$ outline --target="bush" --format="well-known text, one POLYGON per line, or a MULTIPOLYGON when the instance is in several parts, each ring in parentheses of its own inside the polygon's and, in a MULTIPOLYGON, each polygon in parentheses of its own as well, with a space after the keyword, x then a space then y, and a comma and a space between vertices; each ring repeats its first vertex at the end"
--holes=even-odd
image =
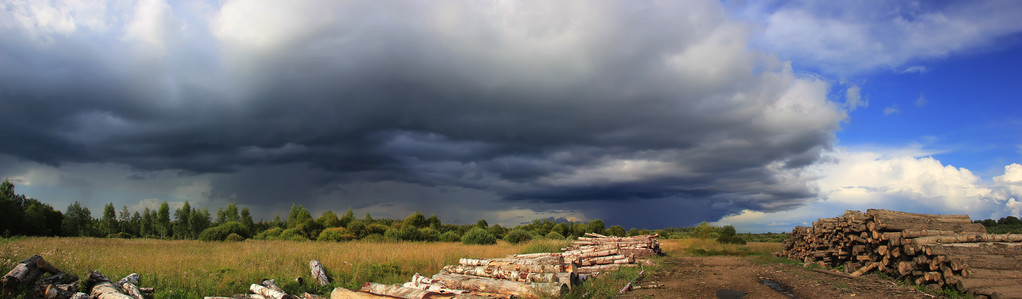
POLYGON ((444 242, 456 242, 460 241, 461 237, 457 232, 453 231, 449 231, 444 233, 439 236, 439 241, 444 242))
POLYGON ((367 242, 371 242, 380 243, 389 241, 382 235, 380 234, 369 234, 361 239, 362 241, 367 242))
POLYGON ((336 227, 334 228, 329 228, 322 231, 317 237, 317 241, 331 241, 336 242, 349 240, 354 239, 353 235, 346 231, 346 229, 342 227, 336 227))
POLYGON ((402 240, 402 235, 400 229, 390 228, 385 231, 383 235, 385 239, 392 241, 398 241, 402 240))
POLYGON ((373 223, 365 227, 364 235, 376 234, 385 235, 386 231, 390 228, 388 226, 381 224, 377 223, 373 223))
POLYGON ((214 227, 208 228, 199 234, 198 239, 202 241, 225 241, 231 234, 236 234, 243 239, 248 235, 248 231, 240 222, 232 221, 214 227))
POLYGON ((564 240, 565 238, 565 236, 564 236, 559 233, 555 231, 552 231, 544 237, 548 238, 546 239, 560 240, 564 240))
POLYGON ((119 232, 117 233, 109 234, 105 237, 108 238, 114 238, 129 239, 134 237, 130 234, 125 232, 119 232))
POLYGON ((277 238, 281 240, 298 241, 305 241, 310 240, 305 237, 300 229, 294 228, 289 229, 283 230, 277 238))
POLYGON ((524 242, 530 241, 533 237, 530 233, 519 229, 515 229, 506 234, 504 240, 512 244, 518 244, 524 242))
POLYGON ((365 236, 366 226, 362 221, 358 220, 353 220, 348 223, 348 224, 346 228, 348 232, 357 237, 365 236))
POLYGON ((737 236, 736 235, 736 231, 733 226, 727 225, 721 229, 717 238, 717 243, 728 244, 746 244, 745 240, 737 236))
POLYGON ((225 241, 230 242, 240 242, 245 240, 245 238, 240 235, 235 233, 231 233, 225 240, 225 241))
POLYGON ((268 229, 255 235, 253 238, 259 240, 268 240, 277 239, 283 231, 284 230, 278 227, 274 227, 269 229, 268 229))
POLYGON ((475 227, 466 233, 462 238, 462 243, 467 244, 478 244, 487 245, 496 243, 496 237, 491 233, 485 229, 475 227))
POLYGON ((423 228, 419 229, 419 235, 423 238, 420 240, 430 242, 435 242, 439 240, 440 235, 439 231, 436 230, 432 228, 426 227, 428 228, 423 228))

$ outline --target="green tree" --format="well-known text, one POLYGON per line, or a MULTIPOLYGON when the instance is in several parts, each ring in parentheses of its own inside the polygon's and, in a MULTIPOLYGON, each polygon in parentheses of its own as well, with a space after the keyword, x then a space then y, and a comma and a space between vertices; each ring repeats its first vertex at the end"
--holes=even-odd
POLYGON ((563 223, 557 223, 551 228, 551 232, 555 232, 562 236, 561 239, 565 238, 563 236, 565 236, 569 234, 569 226, 563 223))
POLYGON ((139 230, 141 226, 141 216, 139 212, 135 211, 129 221, 129 223, 127 231, 128 232, 134 235, 141 236, 142 236, 141 231, 139 230))
POLYGON ((157 233, 163 238, 167 238, 173 234, 170 217, 169 207, 168 203, 165 201, 162 202, 158 211, 155 225, 157 233))
POLYGON ((284 226, 279 214, 275 214, 273 221, 271 226, 279 228, 283 228, 284 226))
POLYGON ((104 207, 104 211, 103 216, 100 222, 100 230, 103 235, 116 234, 118 231, 118 223, 116 219, 116 211, 111 201, 104 207))
POLYGON ((623 227, 619 225, 612 225, 606 232, 607 234, 620 237, 624 237, 627 234, 623 227))
POLYGON ((465 244, 481 244, 486 245, 491 244, 495 244, 497 239, 494 235, 485 229, 479 227, 475 227, 463 235, 461 240, 465 244))
POLYGON ((586 232, 590 233, 603 234, 605 233, 605 222, 600 219, 596 219, 591 221, 586 225, 586 232))
POLYGON ((730 225, 727 225, 720 229, 719 234, 717 238, 717 242, 721 243, 740 244, 744 244, 747 242, 740 237, 736 236, 736 231, 734 227, 730 225))
POLYGON ((429 227, 435 229, 439 229, 443 225, 442 224, 439 218, 434 214, 427 218, 426 221, 429 227))
POLYGON ((530 241, 532 239, 532 235, 528 232, 524 230, 518 229, 514 229, 507 233, 503 239, 508 242, 512 244, 518 244, 524 242, 530 241))
POLYGON ((210 214, 207 208, 200 209, 202 210, 196 209, 192 210, 189 217, 189 232, 188 239, 196 239, 199 234, 211 226, 210 214))
POLYGON ((90 211, 87 207, 83 207, 78 201, 76 201, 68 206, 67 210, 63 218, 62 225, 62 231, 65 236, 93 236, 93 219, 90 211))
POLYGON ((188 239, 191 235, 191 230, 190 223, 192 210, 188 201, 185 201, 182 207, 176 210, 174 214, 175 215, 174 226, 174 237, 180 239, 188 239))
POLYGON ((248 230, 250 234, 255 231, 254 226, 255 228, 255 225, 252 217, 248 208, 243 208, 241 212, 241 222, 244 227, 248 230))
POLYGON ((0 232, 5 236, 9 236, 19 234, 23 225, 24 209, 24 204, 19 197, 14 194, 14 185, 6 178, 0 185, 0 232))
POLYGON ((338 227, 342 226, 342 222, 332 210, 326 210, 320 217, 315 220, 322 226, 328 228, 338 227))
POLYGON ((407 217, 406 218, 403 223, 406 226, 410 226, 416 228, 420 228, 428 226, 425 216, 417 211, 407 217))
POLYGON ((152 211, 147 207, 143 211, 139 229, 139 236, 145 237, 157 234, 154 226, 155 218, 152 211))
POLYGON ((339 226, 347 228, 351 222, 355 220, 355 218, 353 214, 353 210, 350 208, 348 208, 344 215, 339 219, 339 226))
POLYGON ((709 224, 705 221, 703 221, 694 229, 693 234, 696 237, 702 239, 709 239, 713 231, 713 228, 709 226, 709 224))
POLYGON ((367 211, 363 219, 363 223, 364 221, 366 225, 372 224, 373 223, 373 219, 368 211, 367 211))
POLYGON ((225 210, 225 214, 227 222, 232 221, 239 222, 240 220, 239 212, 238 210, 235 202, 231 202, 227 207, 225 210))
POLYGON ((489 226, 486 220, 484 219, 479 219, 481 220, 477 221, 476 227, 482 228, 485 229, 489 227, 489 226))
POLYGON ((311 221, 313 221, 312 217, 309 211, 302 206, 297 204, 293 204, 290 210, 287 222, 287 228, 293 228, 298 225, 311 221))

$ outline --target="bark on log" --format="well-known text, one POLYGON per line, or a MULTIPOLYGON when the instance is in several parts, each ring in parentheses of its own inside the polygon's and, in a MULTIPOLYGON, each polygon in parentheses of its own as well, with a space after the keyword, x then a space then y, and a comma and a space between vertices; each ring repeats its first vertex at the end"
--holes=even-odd
POLYGON ((325 286, 329 283, 329 279, 325 272, 325 271, 320 261, 316 260, 312 260, 310 263, 310 268, 313 279, 319 286, 325 286))
POLYGON ((338 287, 333 290, 330 297, 332 299, 348 299, 346 298, 355 299, 393 299, 393 297, 383 296, 376 295, 364 292, 352 291, 342 287, 338 287))
POLYGON ((93 286, 90 292, 90 297, 97 299, 135 299, 135 298, 126 294, 122 293, 120 289, 111 282, 109 281, 103 281, 98 283, 93 286))
POLYGON ((986 287, 969 290, 972 292, 978 294, 986 295, 993 299, 1004 298, 1022 298, 1019 294, 1022 294, 1022 285, 1014 285, 1010 286, 1004 286, 986 287))
POLYGON ((78 293, 73 294, 70 299, 91 299, 91 297, 87 294, 82 292, 78 292, 78 293))
POLYGON ((71 298, 74 294, 78 292, 76 284, 61 284, 63 285, 48 284, 43 292, 42 297, 46 299, 66 299, 71 298))
POLYGON ((979 269, 1010 270, 1017 270, 1022 269, 1022 256, 980 255, 965 255, 961 256, 955 256, 948 258, 952 263, 952 267, 954 267, 956 263, 964 265, 957 266, 960 268, 979 269))
POLYGON ((442 270, 450 273, 476 276, 510 280, 524 282, 543 282, 548 283, 559 281, 555 273, 536 273, 520 271, 508 271, 495 269, 495 267, 463 266, 456 265, 447 265, 442 270))
POLYGON ((77 282, 79 278, 75 275, 69 274, 62 272, 52 275, 43 278, 38 281, 37 284, 44 285, 48 285, 52 284, 56 285, 67 284, 77 282))
POLYGON ((923 251, 928 255, 973 255, 978 254, 1001 255, 1022 255, 1022 243, 955 243, 951 244, 933 244, 923 245, 923 251))
POLYGON ((908 244, 919 245, 942 243, 964 243, 987 242, 1022 242, 1022 235, 1014 234, 960 234, 956 235, 946 235, 922 237, 908 240, 908 244))
POLYGON ((20 262, 1 279, 4 287, 9 288, 20 286, 24 287, 29 285, 36 281, 44 272, 56 274, 60 271, 51 265, 41 256, 36 254, 20 262))
POLYGON ((976 289, 980 288, 1001 286, 1016 285, 1020 285, 1020 281, 1018 279, 1004 278, 986 278, 982 279, 974 278, 965 278, 958 281, 956 285, 960 290, 976 289))
POLYGON ((136 285, 136 286, 140 284, 140 275, 136 273, 131 273, 123 278, 116 282, 115 285, 122 285, 125 283, 130 283, 136 285))
POLYGON ((275 280, 273 279, 265 279, 260 282, 260 285, 269 289, 272 290, 282 293, 287 293, 281 288, 275 284, 275 280))
POLYGON ((121 285, 121 289, 122 289, 124 293, 136 299, 144 299, 145 297, 142 293, 138 286, 134 284, 129 282, 126 282, 121 285))
POLYGON ((312 294, 305 292, 307 293, 303 293, 300 297, 302 299, 326 299, 323 297, 318 295, 312 294))
POLYGON ((416 288, 405 287, 400 285, 387 285, 369 282, 362 286, 359 291, 380 295, 408 299, 430 299, 435 298, 439 299, 444 298, 453 298, 456 294, 446 294, 436 293, 416 288))
POLYGON ((296 299, 295 297, 287 294, 281 291, 274 290, 262 285, 258 284, 251 284, 249 290, 254 293, 265 297, 269 299, 296 299))
POLYGON ((978 269, 967 269, 962 272, 962 276, 966 278, 1007 278, 1018 279, 1022 280, 1022 271, 1014 270, 1000 270, 978 269))
POLYGON ((535 297, 542 295, 558 296, 568 291, 568 285, 560 283, 526 283, 477 277, 468 275, 450 274, 437 274, 432 277, 433 280, 440 282, 444 285, 449 288, 500 294, 509 295, 520 297, 535 297))
POLYGON ((851 277, 857 277, 862 275, 873 269, 877 268, 880 265, 877 263, 871 263, 867 265, 862 267, 850 274, 851 277))

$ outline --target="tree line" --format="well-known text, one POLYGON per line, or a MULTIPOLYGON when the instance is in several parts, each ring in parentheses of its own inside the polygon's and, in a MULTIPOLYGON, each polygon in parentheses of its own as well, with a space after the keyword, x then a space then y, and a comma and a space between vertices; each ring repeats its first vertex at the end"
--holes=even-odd
POLYGON ((586 222, 555 221, 551 219, 539 219, 512 227, 504 227, 498 224, 489 225, 485 219, 467 225, 445 224, 435 215, 427 217, 418 211, 400 220, 384 218, 374 219, 368 212, 358 219, 350 208, 340 216, 329 209, 316 218, 302 205, 294 204, 284 220, 279 214, 269 221, 254 221, 248 208, 239 209, 234 202, 212 213, 205 207, 194 207, 187 201, 179 208, 172 210, 166 200, 155 210, 148 208, 132 212, 125 205, 118 211, 112 203, 106 204, 99 218, 94 218, 91 211, 76 201, 62 212, 38 200, 15 194, 13 184, 6 179, 0 186, 0 231, 5 237, 18 235, 29 236, 49 236, 176 239, 193 239, 209 241, 238 241, 248 239, 271 240, 290 240, 345 241, 356 240, 389 241, 460 242, 474 244, 492 244, 499 240, 517 243, 539 238, 554 239, 578 238, 589 232, 614 236, 631 236, 658 233, 665 238, 716 238, 719 242, 744 243, 743 236, 737 236, 733 227, 712 227, 704 222, 699 226, 653 230, 633 228, 627 231, 620 225, 606 226, 603 220, 597 219, 586 222))

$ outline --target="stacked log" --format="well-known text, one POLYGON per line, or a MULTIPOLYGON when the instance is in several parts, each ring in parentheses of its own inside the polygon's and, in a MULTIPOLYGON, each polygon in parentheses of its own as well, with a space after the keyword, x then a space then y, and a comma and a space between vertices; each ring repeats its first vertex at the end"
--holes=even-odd
POLYGON ((832 267, 842 266, 855 277, 871 271, 878 271, 922 285, 941 287, 952 287, 977 295, 998 297, 1007 294, 1022 295, 1022 235, 1008 234, 987 234, 984 225, 973 223, 967 215, 934 215, 870 209, 865 213, 850 210, 840 217, 819 219, 810 227, 796 227, 785 242, 779 255, 809 263, 816 263, 832 267))
POLYGON ((596 275, 602 272, 615 271, 623 267, 634 267, 637 262, 648 262, 647 258, 656 255, 662 254, 659 243, 656 238, 660 235, 655 234, 627 237, 611 237, 587 232, 584 237, 580 237, 570 246, 562 249, 561 254, 566 261, 575 261, 580 265, 572 272, 588 275, 596 275))
POLYGON ((86 289, 79 291, 78 277, 74 275, 63 272, 49 263, 41 255, 33 255, 18 264, 2 278, 3 288, 2 296, 11 296, 21 289, 30 289, 35 298, 55 299, 84 298, 117 298, 140 299, 153 297, 153 288, 139 288, 140 276, 135 272, 116 282, 112 281, 98 271, 90 271, 86 281, 86 289))

